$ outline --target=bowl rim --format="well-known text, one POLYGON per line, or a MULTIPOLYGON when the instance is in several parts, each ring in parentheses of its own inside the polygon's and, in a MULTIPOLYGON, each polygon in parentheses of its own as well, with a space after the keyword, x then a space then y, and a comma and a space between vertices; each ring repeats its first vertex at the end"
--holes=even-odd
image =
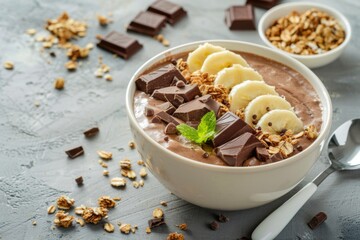
POLYGON ((351 26, 349 22, 345 16, 339 11, 334 8, 320 3, 308 2, 292 2, 290 3, 286 3, 280 4, 272 8, 265 13, 260 19, 258 25, 258 33, 263 42, 268 46, 272 48, 287 54, 295 58, 303 60, 310 59, 317 59, 329 56, 343 50, 348 44, 351 39, 352 35, 352 31, 351 26), (301 55, 290 53, 275 46, 269 41, 265 35, 266 29, 263 29, 266 21, 275 12, 280 11, 286 8, 287 9, 291 7, 295 7, 297 6, 305 6, 309 8, 309 9, 313 7, 318 7, 323 9, 327 12, 333 17, 343 23, 344 27, 345 34, 345 40, 340 45, 333 49, 329 51, 322 53, 311 55, 301 55))
MULTIPOLYGON (((292 163, 293 162, 308 155, 312 151, 324 140, 326 133, 328 133, 331 127, 332 107, 331 99, 327 90, 319 78, 307 67, 302 63, 295 59, 282 53, 258 44, 251 43, 243 41, 229 40, 223 40, 206 40, 191 42, 174 47, 161 52, 148 60, 138 68, 129 81, 126 92, 126 109, 129 120, 137 129, 137 131, 141 133, 147 141, 158 147, 160 151, 162 151, 170 155, 186 164, 199 168, 203 168, 210 171, 226 172, 231 173, 251 173, 271 170, 275 168, 280 168, 292 163), (210 43, 219 44, 223 43, 228 44, 237 44, 248 45, 265 51, 270 51, 276 55, 280 55, 285 58, 286 58, 287 62, 298 65, 303 73, 311 75, 320 88, 325 100, 324 102, 320 101, 322 105, 323 109, 328 109, 326 116, 322 111, 322 126, 319 134, 316 140, 308 147, 303 151, 289 158, 273 163, 256 166, 240 167, 222 166, 200 162, 180 155, 162 146, 148 135, 140 126, 135 117, 133 109, 133 89, 136 90, 135 81, 139 75, 143 73, 147 69, 154 64, 153 61, 163 56, 163 59, 171 55, 171 52, 176 50, 185 49, 190 46, 197 46, 206 43, 210 43)), ((274 61, 277 61, 275 59, 268 57, 274 61)))

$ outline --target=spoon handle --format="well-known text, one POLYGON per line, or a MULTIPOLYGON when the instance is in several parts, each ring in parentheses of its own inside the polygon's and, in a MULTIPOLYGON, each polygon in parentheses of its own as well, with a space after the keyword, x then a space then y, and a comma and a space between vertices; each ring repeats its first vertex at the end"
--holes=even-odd
POLYGON ((312 182, 310 182, 298 192, 288 200, 261 222, 252 234, 252 240, 271 240, 275 238, 285 227, 299 210, 314 193, 317 189, 317 185, 312 182))

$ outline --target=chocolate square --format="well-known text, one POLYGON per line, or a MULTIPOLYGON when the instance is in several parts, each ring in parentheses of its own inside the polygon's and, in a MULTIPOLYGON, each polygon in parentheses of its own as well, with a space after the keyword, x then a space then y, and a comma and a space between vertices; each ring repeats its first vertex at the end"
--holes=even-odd
POLYGON ((166 17, 168 22, 173 25, 177 22, 188 13, 180 6, 174 3, 164 0, 158 0, 149 6, 148 11, 150 11, 155 13, 160 14, 166 17))
POLYGON ((100 40, 100 42, 96 45, 101 48, 117 55, 125 59, 129 58, 133 55, 139 50, 143 47, 137 40, 131 37, 121 33, 114 31, 112 31, 100 40))
POLYGON ((226 10, 225 21, 230 30, 254 30, 256 29, 255 25, 255 21, 254 10, 252 5, 247 5, 243 6, 233 6, 226 10))
POLYGON ((150 12, 140 12, 130 23, 127 28, 128 31, 131 31, 151 36, 156 36, 160 32, 163 27, 165 27, 166 19, 164 16, 156 13, 150 12))
POLYGON ((247 0, 246 4, 251 4, 256 7, 267 9, 269 9, 276 5, 278 2, 278 0, 247 0))

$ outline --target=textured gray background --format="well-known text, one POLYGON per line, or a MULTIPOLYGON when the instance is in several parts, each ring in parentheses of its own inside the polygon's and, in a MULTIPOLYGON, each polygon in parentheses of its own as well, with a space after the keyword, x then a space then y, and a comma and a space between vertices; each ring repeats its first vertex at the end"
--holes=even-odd
MULTIPOLYGON (((185 233, 186 239, 234 239, 244 236, 249 236, 258 223, 308 181, 327 166, 323 156, 310 172, 303 183, 284 197, 264 206, 255 209, 225 213, 230 217, 230 222, 221 225, 219 230, 215 232, 208 229, 207 224, 213 220, 213 214, 217 212, 192 205, 172 195, 150 175, 142 189, 135 189, 130 185, 124 190, 113 189, 108 183, 109 179, 102 176, 102 169, 97 162, 96 150, 102 149, 114 152, 114 159, 109 162, 110 177, 119 176, 118 160, 127 156, 135 162, 139 156, 128 148, 127 143, 132 138, 127 121, 124 103, 125 90, 129 79, 136 69, 153 55, 165 50, 164 46, 150 38, 134 34, 145 46, 141 51, 128 61, 124 61, 98 49, 93 50, 90 56, 76 72, 68 73, 64 67, 66 57, 63 51, 55 49, 57 56, 54 60, 46 53, 39 53, 40 45, 23 32, 29 28, 42 29, 45 19, 57 17, 62 11, 68 11, 73 18, 86 20, 90 25, 87 36, 76 42, 82 46, 89 42, 95 42, 95 34, 103 34, 111 30, 124 31, 124 26, 141 10, 152 2, 141 0, 75 0, 54 1, 36 0, 0 0, 0 63, 11 59, 15 64, 15 71, 0 70, 0 239, 164 239, 169 232, 179 230, 173 225, 186 222, 191 230, 185 233), (67 194, 76 199, 76 204, 95 205, 98 197, 102 195, 120 196, 124 199, 109 214, 109 221, 115 224, 120 221, 139 225, 139 231, 134 235, 125 236, 117 230, 111 234, 104 232, 100 223, 96 226, 87 225, 82 228, 77 225, 69 229, 50 229, 54 216, 46 214, 46 209, 60 194, 67 194), (164 208, 168 225, 155 229, 151 235, 145 235, 145 227, 153 209, 162 200, 169 201, 169 206, 164 208), (110 66, 114 80, 110 82, 95 78, 93 74, 97 66, 97 57, 104 56, 104 62, 110 66), (95 14, 105 14, 111 11, 114 15, 114 23, 105 28, 98 27, 95 14), (63 151, 82 144, 85 149, 85 155, 74 160, 69 160, 63 151), (82 131, 97 124, 102 132, 92 140, 83 139, 82 131), (64 91, 58 91, 53 88, 54 79, 61 76, 67 80, 64 91), (73 179, 80 175, 84 177, 85 185, 79 189, 73 179), (33 220, 37 220, 37 226, 32 225, 33 220), (34 106, 34 102, 40 103, 39 107, 34 106)), ((277 239, 360 239, 360 195, 359 172, 344 172, 331 175, 280 234, 277 239), (319 211, 325 211, 328 215, 327 222, 313 232, 307 227, 306 222, 319 211)), ((322 0, 345 13, 352 25, 354 37, 342 56, 330 65, 314 70, 329 90, 334 105, 333 129, 346 120, 360 115, 360 90, 359 23, 360 2, 355 0, 322 0)), ((169 24, 163 32, 174 46, 192 41, 208 39, 226 39, 243 40, 262 44, 256 31, 229 31, 224 24, 224 9, 231 5, 242 4, 242 1, 195 1, 187 0, 179 2, 188 10, 188 17, 172 28, 169 24)), ((257 22, 265 10, 256 9, 257 22)))

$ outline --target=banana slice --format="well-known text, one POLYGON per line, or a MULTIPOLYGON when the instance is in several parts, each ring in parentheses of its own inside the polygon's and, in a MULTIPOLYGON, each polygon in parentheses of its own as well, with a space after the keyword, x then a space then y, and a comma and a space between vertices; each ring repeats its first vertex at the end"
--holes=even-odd
POLYGON ((269 134, 275 133, 279 133, 285 130, 292 130, 294 134, 295 134, 303 130, 303 125, 302 121, 298 118, 294 112, 289 110, 285 110, 275 109, 263 115, 260 119, 256 127, 260 127, 263 132, 271 133, 269 134))
POLYGON ((245 109, 244 116, 245 114, 245 122, 252 126, 254 126, 253 122, 257 123, 260 118, 265 114, 270 111, 276 109, 283 109, 292 111, 292 107, 291 107, 290 103, 283 98, 279 96, 271 95, 262 95, 257 97, 250 102, 245 109))
POLYGON ((262 77, 258 72, 253 69, 249 67, 244 67, 239 64, 235 64, 229 68, 225 68, 220 71, 217 75, 214 81, 215 86, 216 85, 222 85, 228 89, 230 90, 232 87, 246 80, 256 80, 263 81, 262 77))
POLYGON ((201 69, 203 63, 207 57, 211 54, 217 52, 223 51, 227 50, 219 46, 215 46, 211 44, 207 43, 206 43, 202 45, 201 45, 196 49, 193 52, 189 53, 187 60, 187 63, 189 67, 190 72, 193 72, 201 69))
POLYGON ((226 50, 227 51, 216 52, 209 55, 205 60, 201 68, 201 72, 205 72, 209 74, 216 74, 221 70, 225 68, 230 67, 234 64, 240 64, 240 65, 248 67, 249 66, 245 60, 245 59, 241 57, 241 56, 230 51, 226 50))
POLYGON ((279 94, 275 91, 275 87, 273 86, 268 85, 264 82, 260 81, 252 81, 248 80, 234 86, 230 92, 229 95, 230 110, 233 112, 236 112, 236 110, 242 109, 246 107, 249 103, 251 101, 258 96, 263 95, 277 95, 279 94))

